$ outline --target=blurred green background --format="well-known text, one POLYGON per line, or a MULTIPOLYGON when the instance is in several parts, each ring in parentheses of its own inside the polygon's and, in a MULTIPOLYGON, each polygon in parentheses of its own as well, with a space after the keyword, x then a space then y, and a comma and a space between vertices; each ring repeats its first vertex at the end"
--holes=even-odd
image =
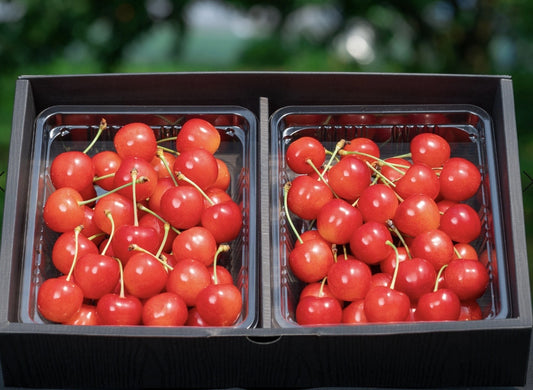
POLYGON ((422 0, 386 1, 367 0, 285 1, 206 0, 184 1, 160 0, 129 1, 49 0, 45 3, 35 0, 0 0, 0 213, 3 206, 15 82, 18 75, 177 71, 270 70, 499 74, 511 75, 513 79, 521 164, 521 173, 530 267, 533 272, 533 170, 533 134, 529 127, 530 105, 533 101, 533 3, 529 0, 422 0))

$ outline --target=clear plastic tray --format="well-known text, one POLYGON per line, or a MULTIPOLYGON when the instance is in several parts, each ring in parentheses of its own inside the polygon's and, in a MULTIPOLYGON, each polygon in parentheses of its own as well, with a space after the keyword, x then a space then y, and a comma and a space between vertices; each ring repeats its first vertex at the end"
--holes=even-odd
MULTIPOLYGON (((490 281, 486 293, 478 300, 484 319, 506 318, 511 316, 508 292, 508 285, 498 190, 498 169, 495 159, 491 118, 477 106, 465 105, 423 106, 401 105, 397 106, 296 106, 284 107, 273 113, 270 119, 271 138, 271 197, 272 201, 271 228, 273 303, 273 327, 299 327, 295 320, 295 310, 299 295, 304 285, 292 273, 288 264, 288 257, 296 238, 289 225, 283 209, 283 186, 296 176, 286 165, 285 158, 287 147, 294 140, 303 136, 311 136, 320 140, 327 149, 332 150, 340 139, 350 140, 356 137, 367 137, 379 144, 382 159, 409 152, 409 142, 417 134, 424 132, 434 132, 444 137, 450 143, 452 156, 465 157, 481 168, 482 182, 477 194, 466 202, 481 212, 482 230, 480 237, 471 243, 482 256, 490 273, 490 281)), ((308 222, 292 217, 297 230, 302 231, 308 228, 308 222)))
MULTIPOLYGON (((58 234, 50 230, 43 222, 42 210, 47 198, 54 189, 49 176, 49 166, 56 155, 67 150, 83 150, 95 136, 101 119, 105 117, 108 126, 94 147, 89 151, 89 155, 113 148, 113 137, 120 127, 130 122, 143 122, 152 127, 158 140, 174 136, 178 133, 183 123, 190 118, 203 118, 213 123, 221 135, 221 144, 215 155, 226 163, 231 175, 231 181, 228 191, 232 198, 243 207, 243 227, 239 236, 230 243, 230 251, 219 256, 219 263, 229 270, 243 297, 242 312, 234 327, 248 328, 255 327, 259 317, 256 253, 256 155, 257 121, 253 113, 239 106, 53 106, 44 111, 36 118, 28 199, 29 205, 26 219, 24 255, 21 260, 22 274, 19 317, 22 323, 47 323, 38 313, 36 299, 40 284, 46 279, 58 274, 51 261, 51 251, 58 234)), ((168 140, 163 146, 175 148, 168 140)))

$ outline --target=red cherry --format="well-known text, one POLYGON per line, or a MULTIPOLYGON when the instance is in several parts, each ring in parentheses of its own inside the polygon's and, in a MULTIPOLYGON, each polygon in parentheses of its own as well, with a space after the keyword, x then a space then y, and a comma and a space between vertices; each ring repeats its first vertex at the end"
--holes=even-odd
POLYGON ((371 286, 372 274, 370 267, 365 263, 359 260, 353 259, 348 260, 339 260, 330 267, 327 276, 328 285, 331 292, 337 299, 345 301, 352 301, 364 298, 371 286))
POLYGON ((173 175, 172 168, 174 164, 175 160, 175 155, 171 153, 163 151, 158 151, 155 156, 150 163, 157 175, 159 179, 165 178, 169 178, 173 175))
POLYGON ((82 304, 81 308, 71 317, 67 320, 62 323, 68 325, 92 326, 101 324, 95 305, 82 304))
POLYGON ((369 221, 357 228, 353 233, 349 243, 351 251, 356 258, 370 265, 377 264, 386 258, 391 253, 392 249, 386 242, 392 242, 392 237, 387 227, 382 223, 373 221, 369 221))
POLYGON ((479 320, 483 319, 482 311, 479 304, 475 301, 462 301, 461 304, 460 314, 458 320, 462 321, 479 320))
POLYGON ((81 191, 92 185, 95 171, 91 157, 80 151, 67 151, 60 154, 53 159, 50 168, 50 176, 52 183, 56 189, 64 187, 69 187, 81 191))
POLYGON ((121 194, 132 200, 133 198, 133 188, 135 188, 135 192, 136 200, 138 201, 149 198, 155 190, 158 180, 158 175, 150 163, 143 159, 138 157, 127 157, 122 160, 119 169, 115 172, 113 184, 115 188, 132 182, 133 180, 132 172, 136 170, 136 178, 141 178, 142 176, 145 180, 141 183, 137 182, 133 185, 128 186, 118 191, 121 194))
POLYGON ((161 207, 160 206, 161 198, 166 191, 171 188, 175 187, 174 181, 170 178, 160 178, 157 183, 148 201, 148 208, 155 213, 159 215, 161 207))
POLYGON ((210 284, 197 294, 196 306, 201 317, 211 326, 229 326, 235 324, 241 314, 242 306, 242 295, 238 288, 232 284, 210 284))
POLYGON ((427 230, 438 229, 440 222, 440 215, 437 204, 435 202, 430 196, 423 194, 414 194, 405 199, 399 205, 393 220, 394 224, 401 232, 414 237, 415 236, 427 230))
POLYGON ((440 183, 440 193, 442 198, 459 202, 464 201, 472 197, 477 192, 481 182, 481 174, 478 168, 473 163, 466 159, 461 157, 451 157, 443 166, 439 177, 440 183))
POLYGON ((160 262, 152 255, 142 252, 137 252, 130 257, 127 263, 124 267, 123 277, 125 287, 130 294, 141 299, 148 298, 161 292, 166 285, 168 277, 168 273, 164 265, 160 262))
POLYGON ((379 272, 372 274, 371 284, 372 288, 374 286, 381 286, 390 287, 392 282, 392 275, 387 273, 379 272))
POLYGON ((364 299, 360 299, 349 303, 343 310, 341 323, 345 324, 349 324, 353 325, 366 323, 368 322, 365 314, 364 307, 364 299))
POLYGON ((306 241, 292 250, 289 255, 289 266, 295 276, 300 280, 306 283, 312 283, 323 279, 327 274, 330 268, 334 263, 333 254, 329 245, 322 240, 309 240, 311 241, 306 241))
POLYGON ((219 148, 221 141, 221 136, 217 129, 209 122, 200 118, 191 118, 183 124, 176 138, 176 150, 181 153, 188 150, 198 148, 204 148, 213 155, 219 148))
POLYGON ((39 288, 37 298, 37 307, 41 315, 49 321, 60 323, 67 321, 81 308, 83 301, 83 291, 73 282, 65 277, 58 277, 56 278, 50 278, 44 281, 39 288))
POLYGON ((123 225, 134 225, 134 206, 131 200, 117 193, 109 193, 98 201, 94 209, 94 216, 95 224, 105 233, 110 234, 112 229, 112 224, 106 213, 109 212, 112 216, 115 228, 116 229, 123 225))
POLYGON ((81 225, 84 220, 84 207, 81 203, 83 200, 81 194, 73 188, 67 187, 62 187, 51 193, 44 206, 43 213, 43 218, 45 223, 51 230, 62 233, 65 232, 70 231, 81 225))
POLYGON ((164 292, 153 296, 144 303, 142 310, 142 323, 147 326, 180 326, 184 325, 188 317, 188 309, 183 299, 177 294, 170 292, 164 292))
POLYGON ((169 274, 166 285, 166 290, 177 294, 183 299, 187 306, 195 306, 198 293, 210 284, 211 284, 211 275, 206 266, 206 265, 199 261, 192 259, 186 259, 178 261, 174 266, 173 269, 169 274))
POLYGON ((322 240, 326 245, 331 246, 331 243, 327 242, 320 234, 317 229, 309 229, 311 230, 307 230, 300 234, 300 240, 296 240, 294 244, 294 248, 302 244, 303 242, 308 241, 315 239, 322 240))
POLYGON ((384 162, 379 164, 381 167, 381 174, 386 177, 389 181, 394 182, 402 178, 412 164, 412 163, 405 159, 396 157, 392 157, 384 160, 384 162))
POLYGON ((84 297, 90 299, 99 299, 104 295, 113 291, 119 281, 120 271, 118 262, 112 257, 95 253, 88 253, 78 259, 75 265, 73 274, 76 282, 83 292, 84 297))
POLYGON ((424 163, 431 167, 440 167, 450 158, 451 150, 448 141, 438 134, 432 133, 422 133, 415 136, 410 143, 410 147, 411 157, 414 163, 424 163))
POLYGON ((340 197, 351 203, 357 199, 363 191, 366 188, 370 185, 371 177, 371 172, 367 165, 361 160, 352 156, 347 156, 343 158, 328 171, 328 182, 333 191, 340 197))
POLYGON ((118 130, 114 137, 113 142, 118 155, 122 158, 131 157, 133 156, 141 158, 149 162, 154 158, 157 150, 157 142, 153 130, 147 125, 143 123, 129 123, 118 130))
POLYGON ((321 297, 307 296, 299 300, 296 309, 296 322, 300 325, 330 325, 339 324, 342 319, 342 308, 337 299, 325 296, 321 297))
POLYGON ((234 284, 233 278, 230 272, 224 267, 220 265, 215 265, 213 264, 208 267, 208 271, 211 277, 211 284, 234 284))
POLYGON ((81 232, 84 237, 90 238, 97 246, 104 238, 104 233, 99 229, 94 220, 94 209, 85 205, 84 210, 84 220, 82 225, 83 229, 81 232))
POLYGON ((452 260, 444 272, 444 278, 447 288, 455 292, 461 301, 466 301, 478 299, 484 294, 488 286, 490 278, 488 271, 482 263, 477 260, 465 259, 452 260))
POLYGON ((114 188, 114 184, 113 184, 115 172, 119 169, 122 159, 115 151, 106 150, 95 154, 92 158, 93 163, 96 177, 101 178, 96 181, 95 180, 95 184, 108 191, 114 188))
POLYGON ((174 240, 172 246, 172 252, 177 262, 188 258, 192 258, 201 262, 205 265, 208 266, 213 263, 215 254, 217 250, 217 243, 212 233, 206 228, 199 226, 195 226, 181 232, 174 240))
POLYGON ((409 296, 411 302, 416 302, 423 295, 432 291, 436 281, 437 274, 432 263, 422 258, 418 258, 414 257, 414 258, 399 263, 399 265, 395 287, 398 290, 403 292, 409 296))
POLYGON ((476 250, 472 245, 465 243, 456 243, 454 246, 454 254, 453 258, 456 259, 456 258, 465 259, 479 260, 479 258, 478 254, 476 250))
MULTIPOLYGON (((333 294, 330 289, 328 285, 321 282, 315 282, 311 283, 305 284, 300 293, 299 299, 302 299, 303 297, 310 296, 320 297, 325 296, 337 299, 333 294)), ((343 302, 341 299, 339 302, 342 306, 343 302)))
POLYGON ((404 199, 414 194, 425 194, 434 199, 438 196, 440 187, 439 178, 430 166, 420 163, 414 163, 396 183, 395 191, 404 199))
POLYGON ((394 191, 391 188, 384 184, 376 184, 368 187, 362 192, 357 203, 357 207, 361 212, 364 221, 374 221, 384 223, 393 218, 395 214, 399 202, 394 191))
POLYGON ((165 240, 165 231, 164 222, 162 221, 156 216, 152 214, 147 213, 139 219, 139 227, 147 229, 151 229, 155 231, 157 238, 157 244, 149 245, 144 245, 141 243, 137 243, 138 245, 152 253, 156 253, 159 248, 163 243, 164 238, 165 242, 163 246, 163 252, 171 252, 173 240, 176 238, 177 234, 173 229, 169 229, 165 240))
POLYGON ((380 150, 378 145, 371 139, 363 137, 359 137, 351 140, 344 146, 343 150, 349 152, 358 152, 363 154, 348 154, 350 155, 373 164, 380 158, 380 150))
POLYGON ((386 323, 391 322, 399 322, 406 321, 410 312, 410 302, 409 298, 405 293, 383 286, 375 286, 369 290, 364 300, 364 310, 368 322, 382 322, 386 323))
POLYGON ((211 232, 217 243, 229 242, 237 238, 240 234, 243 223, 243 217, 241 209, 237 203, 232 200, 216 204, 203 210, 201 216, 201 225, 211 232))
MULTIPOLYGON (((60 235, 54 243, 52 250, 52 261, 55 267, 63 274, 68 274, 72 266, 72 264, 76 251, 76 235, 74 230, 67 232, 60 235)), ((78 245, 77 243, 78 250, 77 254, 79 258, 88 253, 98 253, 98 247, 90 240, 80 233, 77 239, 78 245)))
POLYGON ((131 245, 135 244, 147 251, 155 254, 159 248, 160 242, 158 234, 154 229, 150 227, 130 225, 122 225, 115 230, 111 243, 114 256, 119 258, 124 266, 126 265, 130 257, 137 253, 131 249, 131 245))
POLYGON ((307 174, 314 171, 313 167, 320 168, 325 160, 325 149, 321 143, 316 138, 305 136, 291 142, 287 148, 286 153, 286 160, 287 164, 291 170, 298 174, 307 174), (309 161, 313 164, 311 165, 308 161, 309 161))
POLYGON ((105 295, 97 301, 97 312, 101 321, 102 325, 124 326, 127 325, 137 325, 141 324, 142 314, 142 303, 137 297, 130 295, 123 296, 113 293, 105 295))
MULTIPOLYGON (((218 177, 218 165, 215 157, 205 149, 197 148, 181 152, 176 158, 173 167, 173 171, 184 175, 189 180, 195 183, 199 187, 204 190, 213 185, 216 181, 218 177)), ((178 174, 178 183, 181 185, 190 185, 190 183, 181 179, 178 174)))
POLYGON ((453 242, 469 243, 478 238, 481 232, 481 222, 478 214, 469 204, 459 203, 451 207, 440 217, 440 229, 449 235, 453 242))
POLYGON ((393 275, 396 265, 397 261, 400 262, 407 260, 409 258, 406 247, 397 247, 398 255, 398 259, 396 258, 396 254, 393 250, 386 258, 379 263, 379 265, 381 272, 391 275, 393 275))
POLYGON ((215 181, 212 186, 220 189, 224 191, 228 190, 231 183, 231 174, 229 169, 227 165, 222 159, 216 158, 217 165, 218 169, 217 179, 215 181))
POLYGON ((174 227, 178 229, 186 229, 200 224, 201 215, 203 208, 203 197, 199 191, 195 188, 190 186, 177 186, 168 189, 161 197, 160 208, 160 213, 162 217, 174 227))
POLYGON ((362 216, 360 211, 349 203, 342 199, 332 199, 322 207, 317 216, 316 223, 319 234, 328 242, 340 245, 348 243, 352 235, 353 230, 362 225, 362 216))
POLYGON ((458 319, 460 314, 460 300, 454 292, 448 289, 440 289, 438 290, 427 293, 421 296, 416 307, 415 316, 415 320, 420 321, 454 321, 458 319))
POLYGON ((307 175, 301 175, 293 179, 288 190, 287 197, 287 203, 289 210, 302 219, 311 220, 316 219, 318 213, 323 206, 333 198, 333 194, 327 185, 322 181, 317 180, 307 175))
POLYGON ((188 317, 185 325, 189 326, 204 327, 210 326, 203 319, 198 312, 197 307, 193 307, 189 309, 188 313, 188 317))
POLYGON ((412 256, 426 259, 432 264, 437 272, 445 265, 451 261, 454 255, 454 248, 453 243, 448 234, 438 229, 434 229, 418 234, 409 245, 412 256))

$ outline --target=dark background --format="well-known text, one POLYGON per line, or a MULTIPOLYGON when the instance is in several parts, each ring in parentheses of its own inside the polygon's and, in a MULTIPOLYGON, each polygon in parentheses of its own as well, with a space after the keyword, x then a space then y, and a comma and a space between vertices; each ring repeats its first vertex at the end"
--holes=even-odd
MULTIPOLYGON (((521 174, 528 246, 531 255, 533 248, 533 159, 533 134, 530 130, 530 105, 533 100, 533 2, 526 0, 421 0, 387 1, 364 0, 358 1, 303 1, 295 0, 252 2, 243 0, 225 1, 206 0, 190 1, 155 0, 131 1, 48 0, 45 4, 36 0, 0 0, 0 218, 4 207, 3 191, 5 184, 15 82, 20 75, 144 72, 262 70, 446 73, 511 75, 513 79, 521 166, 521 174)), ((530 271, 533 269, 533 256, 530 255, 530 271)))

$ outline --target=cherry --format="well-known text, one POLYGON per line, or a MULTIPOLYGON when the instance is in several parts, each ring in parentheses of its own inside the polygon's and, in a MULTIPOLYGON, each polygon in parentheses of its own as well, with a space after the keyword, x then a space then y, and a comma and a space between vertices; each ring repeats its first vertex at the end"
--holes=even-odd
POLYGON ((97 314, 96 306, 88 304, 82 304, 79 310, 71 317, 62 323, 68 325, 78 325, 82 326, 99 325, 101 324, 98 313, 97 314))
POLYGON ((404 293, 393 289, 393 288, 381 286, 375 286, 369 290, 364 300, 364 311, 368 322, 399 322, 406 321, 408 317, 410 309, 410 301, 408 296, 404 293))
POLYGON ((220 265, 216 265, 212 264, 213 265, 208 266, 208 271, 211 277, 211 284, 229 284, 234 283, 233 278, 230 272, 224 267, 220 265))
POLYGON ((155 156, 150 163, 157 175, 159 179, 166 178, 171 178, 173 175, 172 168, 174 164, 175 160, 175 155, 171 153, 162 150, 158 150, 155 156))
POLYGON ((399 263, 396 284, 396 289, 403 292, 409 296, 411 302, 417 302, 421 296, 432 291, 435 284, 437 273, 432 263, 422 258, 413 257, 413 258, 399 263))
POLYGON ((310 240, 302 243, 291 251, 289 255, 289 266, 295 276, 300 280, 306 283, 312 283, 323 279, 327 274, 334 261, 333 254, 329 245, 322 240, 310 240))
POLYGON ((353 139, 346 143, 343 149, 344 152, 350 152, 347 154, 343 153, 343 159, 348 155, 352 155, 355 157, 368 162, 373 165, 380 157, 380 150, 378 145, 371 139, 363 137, 359 137, 353 139))
POLYGON ((191 259, 182 259, 174 265, 173 269, 169 274, 166 285, 166 291, 172 292, 177 294, 183 299, 187 306, 195 306, 198 293, 210 284, 211 284, 211 275, 205 264, 197 260, 191 259))
POLYGON ((218 188, 225 191, 228 190, 231 183, 231 174, 227 165, 222 159, 216 158, 217 165, 218 169, 217 179, 215 181, 212 185, 212 187, 218 188))
POLYGON ((325 156, 326 152, 323 146, 316 138, 305 136, 291 142, 287 148, 285 157, 287 164, 291 170, 298 174, 307 174, 314 171, 313 165, 316 168, 321 167, 325 160, 325 156))
POLYGON ((124 268, 124 285, 129 294, 141 299, 148 298, 161 292, 166 285, 168 277, 168 273, 166 268, 161 261, 151 254, 141 251, 135 251, 134 255, 130 257, 124 268))
POLYGON ((392 241, 391 233, 385 225, 385 224, 373 221, 369 221, 357 228, 353 233, 349 243, 351 251, 356 258, 370 265, 377 264, 386 258, 391 252, 391 247, 386 243, 392 241))
POLYGON ((297 305, 295 314, 297 323, 304 326, 315 325, 330 325, 339 324, 342 319, 342 308, 337 299, 325 296, 318 297, 312 296, 307 296, 300 299, 297 305))
POLYGON ((134 206, 131 200, 120 194, 116 193, 108 193, 107 195, 98 200, 98 201, 94 208, 94 216, 95 224, 105 233, 110 234, 112 227, 109 219, 106 215, 107 211, 113 216, 114 224, 116 229, 123 225, 134 225, 134 206))
POLYGON ((79 286, 68 277, 62 276, 60 277, 50 278, 44 281, 39 288, 37 299, 37 307, 41 315, 48 320, 53 322, 62 323, 70 319, 81 308, 83 301, 83 293, 79 286))
POLYGON ((327 276, 328 285, 333 296, 340 300, 347 301, 352 301, 364 298, 371 286, 372 274, 370 267, 365 263, 359 260, 353 259, 344 260, 340 259, 330 267, 327 276))
POLYGON ((341 322, 344 324, 349 324, 353 325, 366 323, 368 322, 365 314, 364 305, 364 299, 360 299, 349 303, 343 310, 342 314, 342 318, 341 322))
POLYGON ((423 258, 432 263, 436 271, 440 270, 442 266, 448 264, 452 259, 454 255, 454 245, 448 234, 438 228, 421 233, 415 237, 409 246, 412 256, 423 258))
POLYGON ((422 163, 414 163, 396 183, 395 191, 404 199, 414 194, 425 194, 434 199, 438 196, 440 187, 439 178, 430 166, 422 163))
POLYGON ((153 130, 146 124, 138 122, 134 122, 125 125, 118 130, 113 139, 114 146, 117 153, 121 158, 131 157, 133 156, 141 158, 149 162, 154 158, 157 150, 157 142, 153 130))
POLYGON ((130 295, 121 295, 113 293, 109 293, 100 298, 97 303, 97 312, 103 326, 104 325, 122 326, 129 325, 138 325, 141 323, 142 315, 142 303, 137 297, 130 295))
POLYGON ((68 187, 62 187, 52 192, 46 201, 43 211, 43 218, 45 223, 51 230, 62 233, 72 230, 83 223, 84 219, 84 207, 82 204, 83 199, 80 193, 75 189, 68 187))
POLYGON ((64 187, 69 187, 81 192, 92 185, 95 171, 91 157, 80 151, 67 151, 60 154, 53 159, 50 168, 50 176, 52 183, 56 189, 64 187))
POLYGON ((98 253, 98 249, 94 242, 93 242, 83 235, 76 234, 74 229, 73 231, 66 232, 60 235, 55 242, 52 249, 52 261, 55 267, 63 274, 68 274, 72 266, 73 261, 76 254, 76 235, 78 235, 77 240, 77 256, 81 257, 86 254, 91 253, 98 253))
POLYGON ((393 220, 394 225, 403 233, 414 237, 425 231, 436 229, 439 227, 441 217, 436 203, 431 197, 425 194, 413 194, 405 199, 399 204, 393 220))
POLYGON ((142 242, 137 242, 132 239, 129 245, 134 242, 141 247, 148 250, 150 252, 155 253, 162 244, 163 246, 162 252, 172 252, 172 244, 177 235, 175 231, 169 228, 168 232, 165 237, 165 223, 155 215, 147 213, 139 219, 139 228, 152 229, 156 234, 157 240, 157 244, 143 245, 142 242))
POLYGON ((208 266, 213 263, 214 256, 217 250, 217 243, 212 233, 204 227, 200 226, 195 226, 181 232, 174 240, 172 246, 172 252, 177 262, 189 258, 197 260, 208 266))
POLYGON ((188 310, 184 300, 179 295, 172 292, 163 292, 147 299, 143 306, 142 313, 142 324, 149 326, 182 326, 186 323, 188 316, 188 310))
POLYGON ((237 238, 240 234, 243 223, 243 217, 241 209, 235 201, 231 200, 216 204, 203 210, 201 216, 201 225, 211 232, 217 243, 222 243, 231 241, 237 238))
POLYGON ((317 229, 320 235, 328 242, 341 245, 349 242, 352 235, 353 230, 361 226, 363 222, 361 212, 343 199, 332 199, 321 208, 317 216, 316 221, 317 229))
POLYGON ((158 181, 158 175, 150 163, 143 159, 138 157, 127 157, 122 160, 119 169, 115 172, 113 184, 115 188, 117 187, 124 186, 121 190, 117 192, 131 199, 137 199, 142 200, 150 197, 154 191, 158 181), (144 178, 141 183, 137 183, 133 182, 131 186, 125 186, 124 185, 136 180, 141 177, 144 178), (133 196, 133 191, 135 191, 135 198, 133 196))
POLYGON ((465 243, 456 243, 454 246, 454 254, 453 258, 478 260, 480 259, 476 250, 472 245, 465 243))
POLYGON ((449 143, 440 135, 433 133, 422 133, 415 136, 410 142, 410 147, 411 157, 414 163, 422 163, 434 168, 441 167, 450 157, 451 151, 449 143))
POLYGON ((377 272, 377 273, 372 274, 371 282, 371 286, 381 286, 390 287, 392 280, 392 274, 385 273, 381 272, 377 272))
POLYGON ((483 318, 482 312, 479 304, 475 301, 462 301, 461 303, 460 314, 458 320, 462 321, 479 320, 483 318))
POLYGON ((317 180, 307 175, 296 176, 290 183, 286 185, 285 189, 288 189, 287 195, 287 205, 290 211, 300 218, 308 220, 312 220, 316 219, 319 212, 322 207, 334 197, 328 185, 322 181, 317 180))
POLYGON ((176 138, 176 150, 181 153, 188 150, 200 147, 205 149, 213 155, 219 148, 221 141, 221 136, 217 129, 209 122, 200 118, 191 118, 183 124, 176 138))
POLYGON ((376 184, 367 187, 361 194, 357 203, 357 207, 360 211, 365 222, 370 221, 374 221, 384 223, 393 218, 399 203, 395 193, 391 188, 384 184, 376 184))
POLYGON ((302 244, 303 242, 308 241, 315 239, 323 240, 325 244, 331 246, 331 243, 327 242, 320 234, 316 229, 305 230, 302 234, 299 234, 299 240, 295 240, 294 246, 296 247, 302 244))
POLYGON ((230 194, 223 190, 219 188, 215 187, 210 187, 204 191, 205 195, 204 200, 204 208, 208 208, 215 204, 218 204, 223 202, 232 200, 230 194))
POLYGON ((88 238, 97 245, 104 239, 105 234, 99 229, 94 220, 94 209, 85 205, 84 210, 83 230, 81 231, 82 235, 88 238))
POLYGON ((458 259, 450 262, 448 266, 444 271, 444 278, 447 288, 455 292, 461 301, 466 301, 478 299, 484 294, 488 286, 490 278, 488 271, 482 263, 477 260, 467 259, 458 259))
POLYGON ((383 176, 391 182, 395 182, 402 178, 412 164, 412 163, 407 160, 403 158, 397 157, 386 158, 383 162, 377 164, 381 167, 380 171, 383 176))
POLYGON ((103 255, 96 253, 88 253, 79 258, 76 263, 73 274, 77 284, 82 289, 84 297, 90 299, 99 299, 104 295, 113 291, 119 280, 119 267, 116 260, 109 256, 103 255))
MULTIPOLYGON (((173 170, 176 174, 180 173, 199 187, 204 190, 213 185, 216 181, 218 177, 218 165, 215 157, 205 149, 197 148, 181 152, 176 158, 173 166, 173 170)), ((178 174, 178 183, 181 185, 191 185, 188 181, 181 180, 178 174)))
POLYGON ((451 157, 443 166, 439 177, 440 183, 440 195, 445 199, 459 202, 464 201, 472 197, 477 192, 481 182, 481 174, 478 168, 473 163, 466 159, 461 157, 451 157))
POLYGON ((148 201, 148 207, 152 212, 156 213, 160 213, 161 208, 160 204, 162 195, 169 189, 175 186, 172 178, 166 178, 160 178, 157 183, 148 201))
POLYGON ((463 243, 469 243, 478 238, 481 232, 481 223, 479 215, 470 205, 463 203, 459 203, 450 207, 440 218, 440 229, 449 235, 452 241, 463 243))
POLYGON ((445 288, 440 289, 427 293, 421 296, 417 304, 415 314, 415 320, 420 321, 454 321, 459 319, 461 304, 459 299, 453 291, 445 288))
POLYGON ((115 172, 119 169, 122 160, 120 156, 115 152, 110 150, 105 150, 107 151, 102 151, 96 154, 92 157, 94 168, 94 172, 97 178, 95 183, 103 189, 108 191, 114 188, 114 184, 113 184, 115 172))
POLYGON ((371 178, 371 171, 363 161, 353 156, 347 156, 343 158, 336 164, 331 167, 328 173, 328 183, 335 194, 349 202, 354 202, 360 195, 370 184, 371 178))
POLYGON ((116 229, 113 239, 111 243, 114 256, 119 258, 125 266, 131 256, 132 256, 136 253, 130 249, 132 244, 135 244, 152 253, 156 253, 160 245, 161 241, 159 235, 152 227, 124 224, 116 229))
POLYGON ((381 272, 391 275, 393 275, 395 267, 397 262, 400 263, 410 258, 408 252, 406 248, 402 246, 398 247, 397 246, 398 260, 395 252, 391 251, 389 255, 383 260, 379 264, 381 272))
POLYGON ((189 326, 204 327, 210 326, 203 319, 198 312, 197 308, 195 307, 190 307, 188 313, 188 317, 186 322, 185 325, 189 326))
POLYGON ((302 289, 300 293, 299 298, 300 299, 307 296, 316 296, 314 297, 324 296, 331 297, 339 300, 342 307, 343 301, 334 296, 329 287, 328 283, 323 284, 321 280, 320 282, 309 283, 305 285, 302 289))
POLYGON ((200 192, 195 188, 191 186, 179 186, 170 188, 161 196, 160 207, 160 215, 173 226, 178 229, 186 229, 198 225, 200 222, 203 209, 203 198, 200 192))

